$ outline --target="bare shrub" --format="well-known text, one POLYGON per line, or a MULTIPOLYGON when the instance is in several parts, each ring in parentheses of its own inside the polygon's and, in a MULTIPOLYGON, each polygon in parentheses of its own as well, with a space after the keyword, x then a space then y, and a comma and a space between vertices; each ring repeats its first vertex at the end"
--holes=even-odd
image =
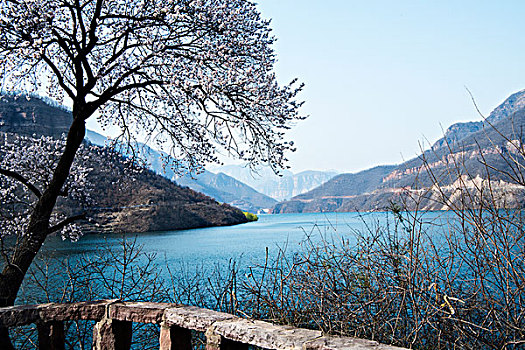
POLYGON ((456 145, 448 145, 448 153, 437 154, 425 153, 418 176, 427 186, 416 186, 406 191, 403 204, 392 204, 392 211, 387 219, 373 222, 364 217, 365 230, 353 233, 353 239, 343 239, 339 233, 325 236, 320 244, 308 238, 299 253, 281 251, 276 258, 253 268, 242 286, 244 311, 255 317, 280 323, 320 329, 328 333, 356 336, 417 349, 517 349, 525 346, 525 240, 524 235, 525 213, 519 207, 523 206, 525 150, 521 137, 509 136, 498 132, 499 139, 488 140, 493 144, 483 148, 478 142, 474 147, 462 149, 456 145), (440 213, 423 212, 420 208, 433 201, 437 208, 448 209, 440 213))

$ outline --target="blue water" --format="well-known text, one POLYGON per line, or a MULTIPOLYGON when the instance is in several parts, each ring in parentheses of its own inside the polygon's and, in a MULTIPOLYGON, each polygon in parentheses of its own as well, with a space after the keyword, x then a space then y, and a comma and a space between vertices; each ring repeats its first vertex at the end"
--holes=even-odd
MULTIPOLYGON (((142 233, 132 233, 126 234, 126 239, 135 239, 145 253, 156 253, 159 258, 164 260, 169 264, 196 264, 211 265, 217 263, 226 263, 231 259, 243 262, 247 264, 260 263, 265 257, 267 247, 271 254, 286 246, 288 250, 295 250, 300 249, 300 245, 308 235, 315 240, 321 239, 321 234, 351 236, 352 229, 361 229, 363 225, 363 219, 356 213, 314 213, 310 214, 294 214, 260 215, 258 221, 234 226, 216 227, 174 231, 165 231, 142 233)), ((43 249, 44 254, 72 257, 79 254, 89 254, 103 247, 120 247, 122 235, 99 235, 93 234, 84 236, 77 242, 62 241, 59 237, 52 237, 47 240, 43 249)))
MULTIPOLYGON (((350 241, 355 240, 355 231, 366 234, 367 226, 385 225, 386 221, 392 219, 392 215, 385 213, 304 213, 294 214, 260 215, 259 221, 233 226, 185 230, 127 234, 126 239, 135 239, 145 253, 156 253, 160 261, 169 265, 201 265, 207 267, 217 264, 227 264, 231 258, 244 266, 264 263, 267 247, 270 257, 275 256, 281 248, 286 247, 287 252, 299 251, 307 236, 313 241, 319 241, 323 238, 336 241, 342 238, 350 241)), ((47 240, 41 254, 68 257, 73 257, 80 254, 89 254, 103 247, 120 247, 122 235, 99 235, 93 234, 84 236, 77 242, 62 241, 59 237, 52 237, 47 240)), ((434 219, 444 213, 429 213, 425 215, 434 219)))

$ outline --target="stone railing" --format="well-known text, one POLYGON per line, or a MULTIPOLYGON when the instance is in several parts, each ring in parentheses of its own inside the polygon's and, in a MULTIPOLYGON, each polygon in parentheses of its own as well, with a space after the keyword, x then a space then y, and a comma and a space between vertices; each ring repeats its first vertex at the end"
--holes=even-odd
POLYGON ((270 323, 242 318, 233 315, 190 306, 161 303, 137 302, 121 302, 117 300, 98 301, 67 304, 54 304, 28 305, 0 308, 0 327, 15 327, 33 323, 37 325, 39 349, 64 349, 64 321, 77 320, 97 320, 93 330, 93 349, 102 350, 122 350, 130 348, 132 336, 132 322, 160 324, 160 349, 165 350, 175 349, 192 350, 191 336, 192 330, 206 333, 206 350, 247 350, 250 345, 266 349, 329 350, 333 349, 364 350, 401 350, 401 348, 380 344, 374 341, 345 337, 325 336, 319 331, 276 325, 270 323))

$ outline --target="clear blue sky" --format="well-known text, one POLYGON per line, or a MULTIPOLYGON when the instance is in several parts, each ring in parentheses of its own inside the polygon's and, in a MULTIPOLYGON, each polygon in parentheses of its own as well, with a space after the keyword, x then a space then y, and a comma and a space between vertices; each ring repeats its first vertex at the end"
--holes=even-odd
POLYGON ((289 157, 293 172, 309 169, 335 169, 342 172, 352 172, 381 164, 399 163, 416 155, 419 149, 418 142, 426 138, 432 143, 442 135, 441 127, 445 128, 457 121, 480 120, 466 91, 465 85, 472 91, 482 112, 487 114, 510 94, 525 88, 525 1, 412 1, 292 0, 260 0, 258 5, 265 18, 271 18, 275 34, 278 38, 276 49, 279 59, 277 70, 280 81, 287 82, 296 76, 307 85, 302 97, 306 101, 304 113, 310 115, 309 119, 298 124, 290 134, 299 149, 289 157))

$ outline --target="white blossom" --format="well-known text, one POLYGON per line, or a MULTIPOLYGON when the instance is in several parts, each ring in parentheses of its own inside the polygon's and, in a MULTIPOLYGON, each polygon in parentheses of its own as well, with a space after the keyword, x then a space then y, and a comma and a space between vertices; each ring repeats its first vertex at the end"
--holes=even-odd
MULTIPOLYGON (((65 139, 54 139, 50 137, 43 136, 39 138, 23 136, 14 134, 0 133, 0 201, 1 205, 0 212, 0 236, 25 234, 31 213, 39 198, 38 191, 40 195, 50 182, 53 172, 65 146, 65 139), (7 176, 7 171, 16 175, 7 176), (29 188, 31 185, 34 189, 29 188)), ((82 145, 78 152, 78 156, 71 170, 67 181, 62 190, 63 195, 76 200, 87 205, 91 204, 90 190, 94 187, 88 180, 88 174, 93 170, 85 165, 85 161, 97 148, 82 145)), ((80 230, 74 222, 61 229, 61 237, 77 240, 80 236, 80 230)), ((54 213, 51 219, 50 228, 67 218, 62 214, 54 213)))
POLYGON ((284 131, 299 117, 298 110, 301 104, 294 99, 301 86, 295 87, 295 83, 280 87, 273 72, 275 56, 272 46, 275 41, 267 20, 263 20, 252 2, 244 0, 61 0, 0 0, 0 68, 0 78, 6 90, 21 89, 32 91, 45 88, 49 96, 61 103, 66 97, 75 102, 86 100, 99 111, 97 119, 103 127, 119 126, 122 141, 145 139, 178 160, 180 168, 195 169, 207 162, 217 162, 217 153, 229 153, 255 165, 261 162, 268 163, 276 169, 284 167, 286 152, 294 149, 289 142, 283 141, 284 131))

